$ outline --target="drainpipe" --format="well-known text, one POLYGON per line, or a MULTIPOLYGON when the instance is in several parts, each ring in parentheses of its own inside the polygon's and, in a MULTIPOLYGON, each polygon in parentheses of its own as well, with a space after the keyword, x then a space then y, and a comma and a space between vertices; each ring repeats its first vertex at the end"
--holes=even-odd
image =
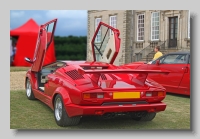
MULTIPOLYGON (((163 18, 162 16, 163 20, 164 24, 163 22, 164 26, 163 27, 164 29, 163 30, 164 36, 163 37, 163 41, 166 41, 165 34, 165 28, 166 30, 165 23, 165 12, 164 10, 162 14, 163 18)), ((164 49, 166 49, 165 46, 166 48, 166 44, 164 44, 164 49)))
POLYGON ((130 45, 131 51, 130 50, 131 53, 130 55, 131 59, 131 63, 132 61, 132 55, 133 57, 132 52, 132 36, 131 38, 132 34, 132 13, 131 15, 131 19, 130 32, 130 39, 129 37, 130 41, 130 45))
MULTIPOLYGON (((166 26, 165 23, 166 22, 165 19, 165 13, 164 12, 166 11, 163 11, 163 16, 164 24, 164 29, 163 33, 164 31, 164 36, 163 40, 166 41, 165 34, 166 27, 165 26, 166 26)), ((164 44, 164 49, 166 49, 166 44, 164 44)))
POLYGON ((133 45, 133 18, 134 14, 132 13, 134 13, 132 9, 131 13, 132 11, 131 16, 131 27, 130 36, 130 40, 131 44, 130 42, 131 47, 130 45, 131 51, 131 62, 133 62, 133 54, 134 50, 133 45))
MULTIPOLYGON (((180 39, 179 44, 181 45, 180 48, 181 50, 182 48, 182 31, 181 31, 183 27, 182 26, 181 22, 183 22, 181 18, 181 12, 178 13, 180 13, 179 18, 179 29, 180 37, 179 41, 180 39)), ((177 44, 177 49, 179 49, 178 45, 177 44)))

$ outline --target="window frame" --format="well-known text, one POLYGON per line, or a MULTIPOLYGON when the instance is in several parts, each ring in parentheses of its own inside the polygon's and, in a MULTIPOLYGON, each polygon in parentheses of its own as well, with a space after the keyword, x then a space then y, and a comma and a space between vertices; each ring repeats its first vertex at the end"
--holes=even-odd
MULTIPOLYGON (((151 40, 154 41, 159 40, 160 35, 160 12, 153 12, 151 14, 151 40), (154 30, 152 29, 153 27, 153 15, 156 13, 158 13, 159 14, 158 17, 159 17, 158 24, 159 29, 158 30, 154 30), (158 32, 158 39, 153 39, 153 37, 152 33, 153 35, 153 31, 158 31, 158 32)), ((154 21, 155 24, 157 21, 154 21)), ((156 35, 153 36, 156 36, 157 35, 156 33, 156 35)), ((156 27, 155 25, 154 27, 156 27)), ((154 16, 154 18, 155 18, 155 17, 154 16)))
MULTIPOLYGON (((102 31, 100 27, 99 31, 96 36, 95 41, 96 43, 100 43, 101 41, 101 37, 102 33, 101 35, 102 31), (99 37, 99 38, 98 39, 98 37, 99 37)), ((95 32, 97 28, 102 19, 101 17, 97 17, 99 18, 95 18, 95 32), (98 22, 97 24, 97 20, 99 20, 98 22)))
MULTIPOLYGON (((117 28, 117 16, 116 15, 112 15, 110 16, 109 17, 109 25, 115 28, 117 28), (115 17, 115 21, 114 19, 115 23, 116 24, 111 24, 114 22, 111 22, 113 17, 115 17), (115 25, 115 26, 114 27, 114 25, 115 25)), ((112 30, 110 30, 109 34, 110 32, 110 36, 112 34, 112 30)))
POLYGON ((139 14, 137 16, 137 41, 144 41, 145 31, 145 14, 143 13, 139 14), (138 28, 139 22, 139 16, 143 16, 142 15, 144 16, 143 21, 144 21, 143 24, 144 25, 143 30, 144 28, 143 35, 143 39, 141 40, 139 40, 139 37, 142 37, 138 35, 139 33, 139 26, 138 28))

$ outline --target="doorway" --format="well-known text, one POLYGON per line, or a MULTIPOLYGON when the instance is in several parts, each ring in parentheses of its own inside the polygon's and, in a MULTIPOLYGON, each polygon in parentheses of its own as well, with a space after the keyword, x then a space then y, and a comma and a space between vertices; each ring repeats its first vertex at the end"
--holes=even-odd
POLYGON ((177 39, 178 25, 178 16, 174 16, 176 17, 169 17, 169 48, 173 48, 177 47, 177 39))

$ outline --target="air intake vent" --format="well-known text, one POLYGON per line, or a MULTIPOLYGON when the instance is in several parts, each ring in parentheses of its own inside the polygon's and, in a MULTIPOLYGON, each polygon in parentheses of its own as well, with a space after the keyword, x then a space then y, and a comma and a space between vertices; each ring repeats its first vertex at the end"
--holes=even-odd
POLYGON ((101 79, 103 80, 107 80, 106 76, 103 74, 101 74, 101 79))
POLYGON ((114 75, 110 74, 109 75, 113 80, 117 80, 117 79, 114 75))
POLYGON ((83 76, 79 74, 77 70, 70 70, 72 71, 67 71, 66 74, 74 80, 84 79, 84 77, 83 76))

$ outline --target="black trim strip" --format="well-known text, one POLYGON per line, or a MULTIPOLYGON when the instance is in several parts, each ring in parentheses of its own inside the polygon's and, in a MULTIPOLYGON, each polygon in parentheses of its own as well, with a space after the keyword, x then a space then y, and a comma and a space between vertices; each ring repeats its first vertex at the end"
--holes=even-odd
POLYGON ((137 101, 135 102, 111 102, 103 103, 102 106, 116 105, 120 105, 131 104, 149 104, 145 101, 137 101))

